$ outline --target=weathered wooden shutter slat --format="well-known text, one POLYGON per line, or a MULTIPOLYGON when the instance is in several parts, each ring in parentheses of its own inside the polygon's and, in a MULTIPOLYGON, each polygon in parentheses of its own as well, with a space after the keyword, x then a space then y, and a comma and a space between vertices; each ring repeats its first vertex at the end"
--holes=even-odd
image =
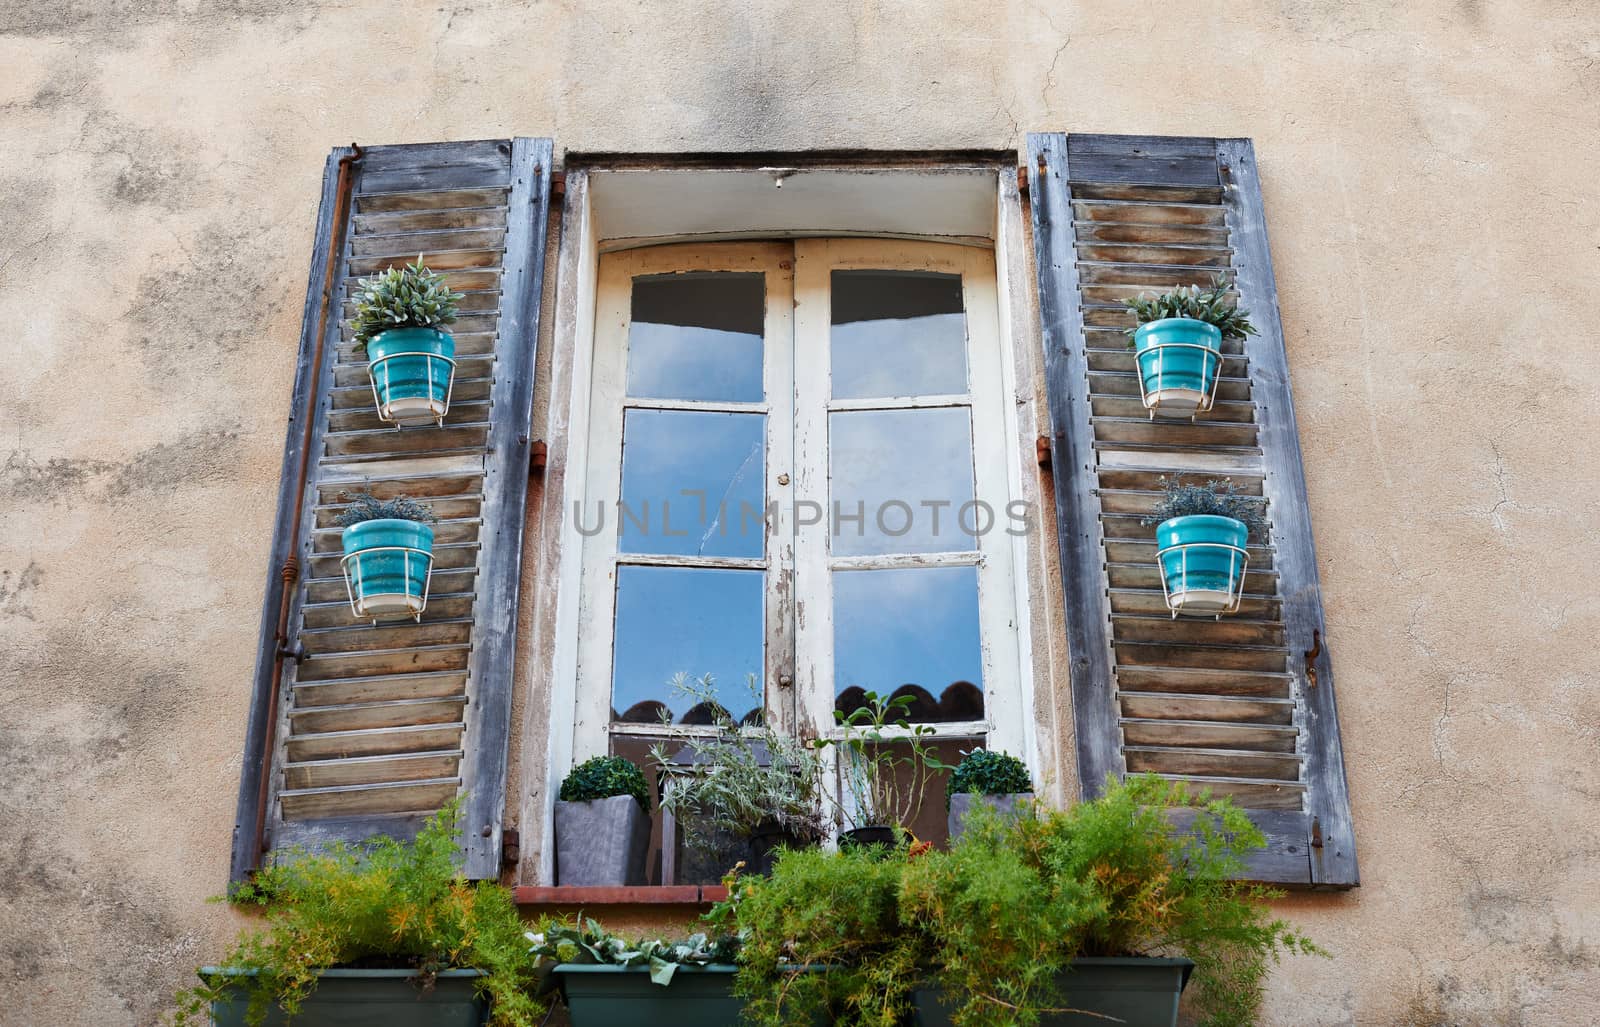
MULTIPOLYGON (((291 610, 291 648, 298 654, 285 670, 275 744, 269 754, 271 779, 267 847, 357 839, 379 833, 408 837, 429 814, 464 790, 463 843, 467 873, 479 878, 498 874, 515 624, 527 477, 534 362, 552 150, 549 140, 514 140, 368 148, 358 167, 345 244, 337 255, 339 288, 330 317, 301 536, 276 545, 299 553, 303 568, 291 610), (457 376, 449 415, 443 428, 395 429, 377 420, 364 355, 356 352, 348 321, 358 278, 419 256, 464 296, 456 325, 457 376), (438 517, 430 602, 420 622, 371 623, 353 618, 342 576, 339 515, 349 491, 364 488, 384 497, 402 494, 425 501, 438 517)), ((234 876, 249 872, 259 854, 235 847, 234 876)), ((309 302, 302 364, 310 359, 316 320, 309 302)), ((319 235, 318 263, 324 261, 338 225, 319 235)), ((241 799, 241 816, 254 776, 248 764, 241 799)))
POLYGON ((1267 833, 1270 847, 1251 866, 1252 877, 1291 884, 1336 887, 1357 884, 1354 847, 1328 660, 1305 487, 1253 153, 1248 140, 1030 134, 1029 173, 1052 432, 1052 449, 1080 775, 1086 796, 1096 794, 1108 774, 1151 772, 1233 796, 1267 833), (1253 544, 1239 613, 1219 620, 1169 617, 1162 594, 1152 528, 1141 523, 1158 497, 1161 478, 1178 474, 1197 479, 1224 477, 1268 500, 1269 539, 1253 544), (1151 420, 1141 406, 1136 366, 1122 330, 1132 323, 1120 300, 1141 291, 1202 283, 1231 271, 1241 304, 1250 311, 1261 335, 1225 344, 1217 406, 1195 421, 1151 420), (1319 653, 1315 676, 1305 673, 1307 652, 1319 653))

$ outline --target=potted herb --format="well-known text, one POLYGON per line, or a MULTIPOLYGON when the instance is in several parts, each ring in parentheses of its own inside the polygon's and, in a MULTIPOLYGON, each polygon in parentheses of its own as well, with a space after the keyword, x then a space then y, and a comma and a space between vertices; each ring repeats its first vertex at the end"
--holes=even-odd
POLYGON ((914 698, 908 694, 885 698, 869 690, 851 712, 834 711, 838 735, 812 743, 819 748, 834 747, 840 754, 839 771, 846 799, 841 813, 849 826, 840 837, 841 845, 890 845, 910 836, 910 826, 920 812, 925 791, 934 774, 953 769, 937 758, 927 739, 935 730, 926 724, 911 724, 907 715, 914 698))
POLYGON ((1181 286, 1160 295, 1145 294, 1122 301, 1136 319, 1136 327, 1127 330, 1139 373, 1143 404, 1153 418, 1158 410, 1165 416, 1190 417, 1211 410, 1220 374, 1222 340, 1256 333, 1246 313, 1228 298, 1229 282, 1220 273, 1208 290, 1195 285, 1181 286))
POLYGON ((1282 953, 1321 953, 1308 939, 1271 915, 1267 903, 1282 893, 1235 879, 1245 871, 1244 855, 1265 845, 1265 837, 1233 802, 1189 794, 1184 785, 1146 775, 1119 782, 1112 778, 1099 798, 1033 818, 1004 818, 987 809, 975 809, 964 836, 947 852, 930 852, 906 865, 900 895, 901 920, 926 930, 932 976, 912 997, 921 1026, 1019 1024, 1083 1027, 1112 1019, 1152 1027, 1176 1025, 1179 999, 1192 974, 1195 990, 1193 1010, 1207 1026, 1252 1022, 1269 966, 1282 953), (1191 827, 1177 826, 1167 813, 1183 806, 1197 810, 1191 827))
POLYGON ((335 521, 342 528, 343 570, 355 617, 374 620, 408 616, 418 620, 426 606, 433 559, 434 532, 430 525, 438 519, 426 505, 403 496, 383 500, 364 490, 345 497, 350 502, 335 521))
POLYGON ((434 423, 442 426, 449 404, 454 373, 455 341, 441 326, 455 322, 461 294, 450 291, 443 277, 424 267, 420 254, 416 263, 399 268, 391 267, 359 282, 355 300, 355 315, 351 320, 356 352, 365 352, 369 359, 369 372, 379 419, 401 426, 434 423))
POLYGON ((540 932, 526 935, 534 943, 530 953, 537 959, 554 962, 553 974, 558 983, 573 1027, 607 1027, 618 1024, 695 1024, 704 1027, 733 1027, 742 1023, 742 1003, 732 991, 738 940, 728 935, 712 941, 702 932, 681 941, 642 940, 631 943, 608 933, 596 920, 579 916, 574 923, 547 923, 540 932))
POLYGON ((264 911, 266 929, 248 931, 219 966, 202 968, 200 986, 178 993, 177 1025, 213 1024, 220 1026, 293 1023, 297 1027, 349 1025, 355 1006, 365 1022, 436 1027, 535 1027, 546 1011, 536 996, 536 964, 527 958, 524 927, 509 890, 494 882, 467 882, 456 868, 459 799, 430 819, 412 843, 381 837, 357 847, 338 842, 319 852, 296 850, 281 854, 232 896, 232 902, 264 911))
POLYGON ((978 748, 966 754, 951 774, 947 785, 948 835, 952 843, 962 834, 968 813, 974 804, 987 805, 1004 815, 1010 815, 1033 800, 1033 784, 1026 766, 1017 758, 1005 753, 978 748))
POLYGON ((1242 493, 1231 480, 1211 480, 1202 485, 1185 483, 1178 477, 1162 479, 1163 495, 1143 524, 1156 526, 1157 558, 1168 608, 1175 618, 1179 613, 1217 616, 1236 611, 1241 600, 1248 563, 1247 543, 1250 535, 1265 532, 1264 499, 1242 493))
POLYGON ((559 885, 620 886, 645 884, 645 859, 651 827, 649 817, 650 804, 644 774, 637 765, 620 756, 596 756, 575 767, 562 782, 554 812, 557 881, 559 885))
MULTIPOLYGON (((714 735, 695 738, 670 757, 663 745, 653 746, 652 755, 664 775, 662 806, 683 829, 686 867, 677 876, 680 881, 716 882, 738 861, 751 873, 766 873, 778 848, 813 845, 826 834, 822 806, 822 758, 812 747, 767 725, 762 717, 757 724, 740 725, 717 699, 717 688, 710 674, 696 680, 681 672, 672 679, 672 691, 710 714, 714 735)), ((746 680, 746 690, 758 710, 763 699, 757 679, 752 675, 746 680)))

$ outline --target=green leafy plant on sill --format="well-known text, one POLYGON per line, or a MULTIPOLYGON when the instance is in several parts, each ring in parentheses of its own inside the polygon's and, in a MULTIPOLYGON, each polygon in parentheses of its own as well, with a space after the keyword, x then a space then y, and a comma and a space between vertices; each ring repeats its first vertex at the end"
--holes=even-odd
POLYGON ((976 793, 982 795, 1006 795, 1033 792, 1033 783, 1025 764, 1017 758, 1006 753, 977 748, 971 751, 957 764, 947 783, 947 807, 950 798, 957 794, 976 793))
POLYGON ((357 351, 364 351, 367 341, 385 331, 404 328, 438 328, 456 321, 461 294, 449 289, 442 275, 431 272, 423 263, 420 253, 415 263, 397 268, 391 266, 384 271, 359 281, 355 301, 356 310, 351 322, 357 351))
POLYGON ((1120 782, 1111 778, 1100 798, 1028 818, 1008 818, 980 805, 967 820, 965 833, 947 853, 919 845, 890 852, 792 852, 782 855, 769 879, 729 877, 729 898, 709 914, 715 927, 738 931, 745 940, 736 987, 753 1022, 769 1027, 797 1027, 826 1009, 841 1009, 867 1027, 891 1027, 908 1014, 913 989, 935 983, 958 1003, 953 1016, 964 1027, 1037 1024, 1042 1014, 1072 1009, 1060 990, 1061 974, 1080 956, 1183 955, 1194 961, 1193 1005, 1208 1027, 1252 1024, 1271 962, 1283 954, 1318 954, 1322 951, 1267 908, 1281 892, 1235 880, 1245 869, 1245 856, 1266 844, 1260 830, 1232 803, 1147 775, 1120 782), (1182 806, 1195 809, 1193 827, 1177 827, 1167 813, 1182 806), (826 964, 827 973, 805 974, 804 964, 826 964))
POLYGON ((425 989, 443 969, 472 968, 483 972, 477 987, 491 1000, 491 1027, 535 1027, 546 1011, 538 992, 538 965, 528 958, 524 926, 508 889, 492 882, 467 882, 456 866, 459 807, 459 798, 429 820, 412 843, 381 837, 359 847, 338 842, 320 853, 298 849, 284 852, 234 893, 231 902, 263 911, 267 928, 247 931, 220 965, 234 975, 178 993, 176 1025, 210 1024, 209 1007, 239 987, 248 993, 247 1023, 261 1023, 274 1004, 292 1018, 318 984, 318 970, 346 966, 411 968, 425 989))
POLYGON ((1133 338, 1138 326, 1169 318, 1186 318, 1201 321, 1219 328, 1223 339, 1242 339, 1257 332, 1246 311, 1240 310, 1228 294, 1231 287, 1225 274, 1217 274, 1210 288, 1203 289, 1197 285, 1179 286, 1167 292, 1158 294, 1142 293, 1135 297, 1122 300, 1123 304, 1135 316, 1136 326, 1125 330, 1129 338, 1129 349, 1134 347, 1133 338))
POLYGON ((388 499, 380 499, 367 490, 341 495, 340 499, 349 504, 336 517, 336 524, 343 529, 369 521, 383 519, 401 519, 433 524, 439 519, 427 505, 404 496, 398 496, 388 499))
POLYGON ((912 696, 884 697, 870 691, 863 694, 862 704, 849 712, 834 711, 839 736, 813 742, 817 748, 835 747, 840 752, 840 779, 850 800, 841 812, 852 828, 888 826, 907 833, 920 811, 926 790, 936 773, 955 769, 937 757, 929 740, 936 730, 929 725, 909 723, 912 696))
POLYGON ((1252 536, 1261 537, 1265 532, 1268 524, 1264 515, 1265 499, 1242 492, 1230 479, 1211 479, 1203 485, 1185 482, 1177 476, 1160 478, 1163 490, 1162 497, 1142 523, 1150 527, 1172 518, 1197 515, 1210 515, 1228 517, 1242 521, 1252 536))
MULTIPOLYGON (((662 799, 662 808, 674 814, 693 846, 718 856, 723 838, 749 840, 761 831, 775 830, 792 839, 809 842, 820 839, 825 832, 822 780, 824 766, 818 753, 803 740, 784 734, 763 722, 752 726, 740 726, 719 700, 714 676, 707 674, 697 679, 681 671, 669 683, 673 694, 710 713, 715 735, 692 739, 695 758, 693 773, 682 773, 662 799)), ((676 768, 665 746, 658 743, 651 748, 651 758, 661 769, 676 768)), ((758 709, 764 700, 757 678, 750 674, 744 688, 758 709)))
POLYGON ((559 792, 559 800, 566 802, 585 802, 622 795, 632 795, 647 814, 651 808, 646 779, 640 768, 625 758, 618 756, 595 756, 576 766, 564 779, 559 792))
POLYGON ((652 983, 669 986, 679 967, 735 963, 740 946, 739 939, 729 936, 711 939, 704 933, 696 933, 683 940, 670 942, 658 939, 645 939, 629 942, 605 930, 599 921, 579 915, 572 921, 548 921, 536 932, 526 932, 525 936, 532 944, 528 951, 531 958, 542 964, 592 964, 628 967, 647 966, 652 983))

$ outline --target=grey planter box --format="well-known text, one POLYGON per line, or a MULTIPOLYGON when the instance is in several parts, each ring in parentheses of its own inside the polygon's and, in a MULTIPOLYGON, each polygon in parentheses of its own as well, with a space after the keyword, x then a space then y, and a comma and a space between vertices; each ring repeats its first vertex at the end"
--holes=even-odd
POLYGON ((554 811, 555 829, 557 884, 564 886, 624 886, 645 884, 645 861, 651 825, 648 817, 632 796, 623 795, 584 802, 556 802, 554 811))
MULTIPOLYGON (((319 985, 301 1005, 301 1011, 291 1022, 275 1004, 271 1006, 263 1023, 266 1027, 481 1027, 487 1020, 488 1002, 476 994, 475 987, 481 971, 466 969, 439 972, 433 988, 424 993, 413 980, 414 971, 404 969, 330 969, 319 972, 319 985)), ((250 997, 242 987, 229 998, 212 1004, 212 1018, 216 1027, 244 1027, 250 997)), ((214 983, 234 974, 210 967, 201 970, 201 977, 214 983)))
POLYGON ((948 836, 952 843, 965 831, 965 820, 974 800, 993 807, 1004 815, 1016 815, 1018 804, 1025 804, 1033 801, 1035 793, 1017 793, 1005 795, 976 795, 972 793, 959 793, 951 796, 948 818, 948 836))
MULTIPOLYGON (((1052 1013, 1041 1016, 1040 1027, 1103 1027, 1118 1020, 1131 1027, 1176 1027, 1179 1001, 1195 964, 1184 958, 1110 957, 1075 959, 1071 972, 1063 975, 1064 1005, 1100 1015, 1095 1017, 1078 1013, 1052 1013)), ((941 990, 930 988, 912 992, 917 1027, 950 1027, 952 1021, 941 990)))

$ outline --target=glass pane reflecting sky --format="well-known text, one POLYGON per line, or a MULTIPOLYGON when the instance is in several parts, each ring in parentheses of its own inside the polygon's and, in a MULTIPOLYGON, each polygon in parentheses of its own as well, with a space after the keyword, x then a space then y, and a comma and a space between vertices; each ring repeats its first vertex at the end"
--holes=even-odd
POLYGON ((664 704, 678 721, 688 712, 686 700, 672 693, 669 682, 681 670, 696 678, 709 672, 717 679, 736 719, 748 711, 733 704, 749 705, 743 684, 750 673, 762 680, 764 617, 764 571, 623 566, 618 568, 612 704, 613 720, 659 724, 658 711, 664 704))
POLYGON ((620 552, 760 558, 764 552, 764 414, 642 410, 634 409, 625 413, 621 499, 626 511, 618 510, 620 552), (702 493, 684 496, 683 490, 702 493))
POLYGON ((834 600, 834 674, 839 708, 854 708, 862 690, 887 695, 903 690, 914 696, 912 720, 943 721, 981 719, 983 706, 977 571, 975 567, 941 567, 833 572, 834 600))
MULTIPOLYGON (((830 452, 832 499, 840 509, 839 523, 830 540, 834 555, 910 554, 975 550, 975 535, 961 527, 960 508, 974 498, 972 455, 968 407, 900 410, 836 412, 830 415, 830 452), (860 511, 863 521, 845 520, 860 511)), ((975 511, 967 511, 966 529, 982 523, 975 511)))
POLYGON ((764 310, 764 279, 759 273, 714 272, 642 277, 634 279, 628 356, 627 393, 632 397, 687 400, 760 401, 764 395, 762 377, 764 310))
POLYGON ((833 398, 870 398, 965 393, 967 389, 966 347, 961 280, 957 275, 900 271, 833 271, 831 281, 831 373, 833 398))

